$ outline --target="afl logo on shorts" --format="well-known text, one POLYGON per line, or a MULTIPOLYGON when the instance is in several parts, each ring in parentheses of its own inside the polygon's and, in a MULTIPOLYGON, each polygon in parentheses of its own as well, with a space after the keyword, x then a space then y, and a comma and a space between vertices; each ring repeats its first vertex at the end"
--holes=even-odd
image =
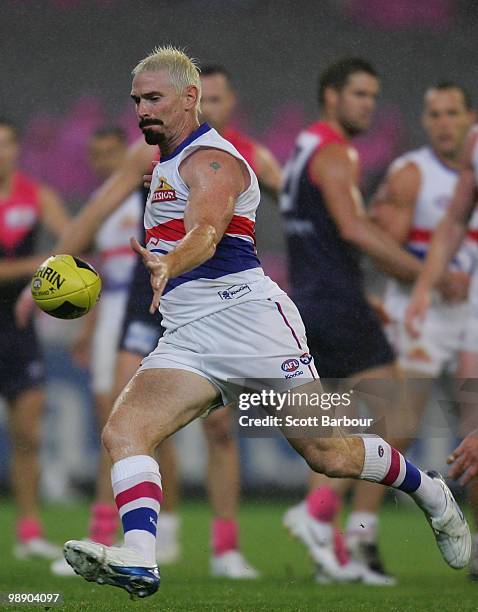
POLYGON ((303 365, 307 365, 310 364, 313 358, 312 357, 309 353, 305 353, 300 356, 300 361, 303 365))
POLYGON ((282 363, 281 368, 284 372, 290 373, 291 372, 295 372, 299 367, 299 361, 296 359, 288 359, 282 363))
POLYGON ((156 188, 153 194, 151 202, 173 201, 177 199, 175 190, 172 186, 168 184, 165 177, 160 177, 159 184, 156 188))

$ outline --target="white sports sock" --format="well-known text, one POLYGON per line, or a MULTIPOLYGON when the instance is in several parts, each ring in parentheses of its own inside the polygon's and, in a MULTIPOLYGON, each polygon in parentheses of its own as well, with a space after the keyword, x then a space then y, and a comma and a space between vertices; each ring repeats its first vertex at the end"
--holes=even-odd
POLYGON ((350 513, 347 521, 346 532, 346 537, 348 538, 352 537, 368 543, 373 543, 377 541, 378 521, 378 517, 376 513, 368 512, 355 511, 350 513))
POLYGON ((114 464, 111 471, 112 485, 116 503, 122 520, 125 537, 125 546, 135 549, 145 561, 145 566, 152 566, 156 565, 155 547, 158 515, 162 498, 161 480, 158 463, 151 457, 147 455, 137 455, 120 460, 114 464))
POLYGON ((401 490, 411 495, 418 505, 432 516, 439 516, 444 512, 446 505, 445 495, 441 486, 424 472, 405 459, 402 454, 379 437, 371 436, 362 437, 365 449, 365 456, 363 469, 360 478, 401 490))

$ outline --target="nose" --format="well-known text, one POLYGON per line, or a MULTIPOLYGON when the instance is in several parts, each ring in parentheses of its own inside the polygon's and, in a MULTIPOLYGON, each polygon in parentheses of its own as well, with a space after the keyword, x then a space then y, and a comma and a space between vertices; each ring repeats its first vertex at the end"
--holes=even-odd
POLYGON ((137 106, 137 113, 140 118, 148 118, 149 116, 146 101, 142 99, 141 98, 137 106))

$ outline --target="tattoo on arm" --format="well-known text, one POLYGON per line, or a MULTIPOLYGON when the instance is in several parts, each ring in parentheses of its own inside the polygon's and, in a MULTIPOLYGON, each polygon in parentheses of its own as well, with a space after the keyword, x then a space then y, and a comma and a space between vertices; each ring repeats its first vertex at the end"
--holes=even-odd
POLYGON ((210 163, 210 166, 215 172, 221 168, 221 166, 217 161, 213 161, 215 162, 210 163))

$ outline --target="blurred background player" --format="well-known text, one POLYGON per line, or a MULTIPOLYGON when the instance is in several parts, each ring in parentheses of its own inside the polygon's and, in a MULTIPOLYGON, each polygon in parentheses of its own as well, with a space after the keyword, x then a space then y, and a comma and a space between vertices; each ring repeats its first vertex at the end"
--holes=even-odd
MULTIPOLYGON (((310 349, 322 379, 348 379, 347 386, 364 378, 398 380, 399 370, 394 353, 385 336, 378 316, 367 301, 360 264, 360 254, 366 254, 396 278, 411 283, 422 268, 420 262, 373 222, 366 214, 358 186, 360 172, 358 155, 349 140, 368 129, 371 123, 379 88, 378 74, 370 63, 359 58, 345 58, 330 66, 322 73, 319 83, 319 100, 322 118, 298 135, 294 152, 285 169, 285 180, 281 203, 287 241, 291 293, 305 324, 310 349)), ((357 483, 352 509, 347 525, 347 544, 353 558, 351 563, 346 563, 347 556, 336 543, 342 566, 334 556, 334 532, 332 523, 340 507, 338 494, 348 485, 343 482, 334 482, 313 474, 310 485, 311 492, 305 501, 287 512, 284 518, 285 526, 306 544, 319 568, 318 580, 344 580, 360 578, 369 584, 392 584, 391 578, 385 575, 377 547, 377 514, 384 491, 370 483, 357 483)), ((387 431, 395 433, 393 422, 400 410, 396 408, 387 415, 387 431)), ((403 448, 406 440, 394 439, 394 446, 403 448)))
POLYGON ((7 403, 12 455, 11 480, 17 511, 15 555, 20 558, 35 556, 51 559, 56 557, 62 550, 45 540, 39 513, 39 497, 41 425, 44 403, 44 369, 32 321, 21 330, 16 324, 14 317, 14 305, 25 284, 47 255, 35 255, 36 243, 41 227, 59 236, 68 220, 61 201, 53 191, 25 175, 18 169, 19 135, 16 126, 6 119, 0 119, 0 335, 1 349, 0 372, 0 394, 7 403))
POLYGON ((244 156, 255 172, 262 187, 275 196, 279 194, 282 184, 282 169, 274 156, 267 148, 231 126, 231 120, 237 105, 237 99, 231 75, 223 65, 215 64, 202 67, 201 72, 201 111, 202 119, 214 128, 244 156))
MULTIPOLYGON (((451 82, 443 82, 428 89, 424 96, 423 125, 430 144, 403 155, 392 164, 385 180, 379 189, 373 205, 373 216, 379 225, 418 258, 425 258, 433 232, 447 210, 458 180, 458 173, 466 136, 475 118, 469 96, 461 86, 451 82)), ((411 337, 405 327, 405 312, 410 299, 412 286, 390 278, 385 289, 384 306, 392 322, 389 326, 389 337, 398 355, 400 364, 407 378, 414 379, 423 377, 423 382, 414 394, 412 384, 407 399, 417 423, 410 428, 416 427, 425 410, 434 378, 447 371, 451 371, 459 378, 478 378, 478 345, 470 348, 467 338, 469 327, 469 304, 467 300, 449 303, 437 292, 417 337, 411 337)), ((451 269, 463 272, 463 298, 467 297, 468 283, 478 262, 477 232, 478 226, 478 213, 470 221, 469 230, 451 264, 451 269)), ((468 490, 476 524, 478 524, 478 483, 474 482, 468 490)), ((462 405, 464 421, 468 421, 469 409, 462 405)), ((478 579, 478 564, 470 568, 478 579)))
MULTIPOLYGON (((211 571, 212 575, 233 578, 255 578, 259 574, 244 558, 240 551, 237 515, 240 487, 239 461, 237 444, 232 433, 231 408, 213 413, 202 422, 208 444, 207 485, 214 516, 211 526, 211 542, 212 546, 211 571)), ((234 145, 257 173, 259 180, 269 192, 277 194, 281 184, 281 170, 279 164, 268 150, 238 131, 228 127, 236 104, 236 98, 228 72, 222 66, 204 66, 201 74, 202 96, 202 119, 220 131, 226 131, 234 145)), ((62 241, 62 245, 70 252, 81 252, 88 244, 100 224, 138 184, 144 174, 151 172, 151 161, 157 157, 157 151, 142 140, 131 147, 125 162, 82 211, 62 241)), ((142 358, 154 349, 162 333, 159 315, 149 315, 150 281, 142 261, 138 259, 131 284, 118 357, 113 396, 116 397, 138 368, 142 358)), ((158 519, 157 558, 161 563, 176 562, 180 553, 178 534, 179 521, 176 512, 179 490, 174 444, 174 440, 166 440, 160 448, 160 460, 166 483, 162 511, 158 519)), ((103 484, 97 486, 110 490, 110 476, 105 470, 100 476, 103 484)), ((71 569, 60 559, 55 568, 71 576, 71 569)))
MULTIPOLYGON (((474 125, 469 131, 459 167, 459 174, 451 202, 434 233, 427 254, 423 271, 416 282, 405 315, 405 323, 408 331, 413 338, 419 338, 429 324, 428 319, 433 317, 433 309, 436 299, 433 289, 439 286, 448 267, 460 254, 464 240, 476 221, 476 210, 478 187, 478 126, 474 125)), ((478 267, 475 267, 470 286, 469 300, 469 310, 465 320, 465 327, 459 373, 462 378, 477 378, 478 364, 478 267)), ((452 464, 450 475, 455 478, 461 476, 463 485, 469 484, 475 475, 477 466, 473 459, 476 442, 476 402, 468 406, 464 405, 463 409, 469 408, 468 412, 462 414, 461 434, 469 434, 447 460, 452 464)), ((470 578, 478 579, 478 537, 475 535, 470 571, 470 578)), ((469 491, 473 507, 476 508, 476 484, 472 482, 469 491)))
MULTIPOLYGON (((102 293, 100 303, 85 319, 83 329, 73 348, 73 355, 79 364, 91 368, 92 391, 94 395, 99 432, 107 421, 114 400, 113 385, 119 339, 128 296, 128 290, 136 259, 129 245, 131 235, 139 236, 138 229, 142 220, 143 206, 141 193, 138 189, 127 197, 102 225, 95 237, 95 249, 102 281, 102 293)), ((92 540, 109 545, 113 544, 118 526, 118 515, 110 483, 110 463, 104 453, 100 453, 95 501, 91 509, 91 518, 88 537, 92 540)), ((90 166, 99 180, 105 181, 122 165, 127 149, 126 133, 118 126, 97 130, 88 142, 88 155, 90 166)), ((60 575, 75 575, 62 555, 51 566, 53 573, 60 575)))

